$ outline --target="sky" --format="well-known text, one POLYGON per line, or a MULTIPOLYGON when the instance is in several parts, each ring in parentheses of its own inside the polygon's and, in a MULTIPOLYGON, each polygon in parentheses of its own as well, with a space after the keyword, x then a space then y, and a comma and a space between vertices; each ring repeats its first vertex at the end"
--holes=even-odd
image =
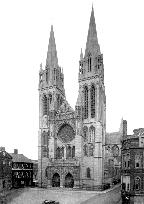
POLYGON ((20 152, 31 159, 37 159, 38 153, 39 106, 39 98, 38 87, 40 63, 45 67, 46 57, 48 46, 51 25, 53 24, 59 64, 63 68, 66 97, 70 105, 74 108, 75 106, 78 94, 78 76, 80 53, 81 47, 85 51, 86 42, 91 11, 93 2, 98 40, 102 54, 103 52, 106 99, 106 126, 107 132, 115 132, 119 130, 121 120, 122 116, 128 123, 128 134, 132 134, 133 129, 144 127, 143 119, 144 113, 144 51, 144 11, 143 13, 144 4, 144 0, 108 0, 60 0, 12 0, 0 1, 0 97, 0 146, 5 146, 7 152, 12 153, 15 148, 20 152))

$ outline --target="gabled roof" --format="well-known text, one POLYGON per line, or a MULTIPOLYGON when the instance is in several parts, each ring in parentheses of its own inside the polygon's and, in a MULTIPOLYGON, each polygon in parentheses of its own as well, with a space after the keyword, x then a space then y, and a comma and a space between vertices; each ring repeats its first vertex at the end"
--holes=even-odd
POLYGON ((12 157, 12 161, 14 162, 18 162, 29 163, 33 163, 31 159, 29 159, 25 156, 23 154, 19 154, 11 153, 10 154, 12 157))
POLYGON ((11 154, 10 154, 4 150, 5 151, 0 151, 0 157, 2 157, 5 158, 3 157, 7 158, 12 159, 12 158, 11 154))
POLYGON ((58 111, 58 114, 63 113, 74 113, 74 110, 73 109, 66 100, 64 101, 63 102, 58 111))

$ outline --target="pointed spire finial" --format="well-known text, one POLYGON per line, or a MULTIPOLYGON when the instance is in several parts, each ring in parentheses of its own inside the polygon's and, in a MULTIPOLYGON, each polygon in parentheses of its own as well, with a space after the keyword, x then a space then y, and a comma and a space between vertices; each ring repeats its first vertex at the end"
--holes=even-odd
POLYGON ((91 13, 90 20, 88 33, 86 46, 85 55, 85 56, 90 52, 100 52, 100 48, 98 43, 97 34, 95 21, 94 12, 93 5, 92 3, 92 8, 91 13))
POLYGON ((58 62, 57 53, 54 34, 53 27, 53 25, 51 25, 51 29, 50 34, 49 42, 47 55, 46 64, 47 67, 51 67, 53 68, 58 66, 58 62))

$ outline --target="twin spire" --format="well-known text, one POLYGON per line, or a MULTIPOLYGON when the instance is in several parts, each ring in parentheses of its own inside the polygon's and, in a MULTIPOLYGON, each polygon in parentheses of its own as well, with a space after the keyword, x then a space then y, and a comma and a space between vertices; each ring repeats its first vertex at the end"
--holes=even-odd
MULTIPOLYGON (((96 53, 100 53, 100 48, 98 43, 96 27, 94 13, 93 5, 92 8, 90 20, 88 33, 86 46, 85 53, 85 57, 90 53, 92 54, 98 52, 96 53)), ((48 49, 46 63, 46 67, 50 67, 55 68, 58 66, 58 62, 56 46, 55 41, 53 27, 52 25, 51 28, 49 42, 48 49)), ((82 55, 82 51, 81 53, 81 57, 83 57, 82 55)))

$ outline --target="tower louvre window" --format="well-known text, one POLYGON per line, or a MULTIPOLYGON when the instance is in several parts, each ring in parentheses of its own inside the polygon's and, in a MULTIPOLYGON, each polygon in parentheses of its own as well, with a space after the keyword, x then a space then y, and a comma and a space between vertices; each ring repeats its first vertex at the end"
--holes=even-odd
POLYGON ((87 119, 88 117, 88 87, 85 87, 84 92, 84 118, 87 119))
POLYGON ((94 118, 95 116, 95 89, 94 85, 92 85, 91 90, 91 117, 94 118))

